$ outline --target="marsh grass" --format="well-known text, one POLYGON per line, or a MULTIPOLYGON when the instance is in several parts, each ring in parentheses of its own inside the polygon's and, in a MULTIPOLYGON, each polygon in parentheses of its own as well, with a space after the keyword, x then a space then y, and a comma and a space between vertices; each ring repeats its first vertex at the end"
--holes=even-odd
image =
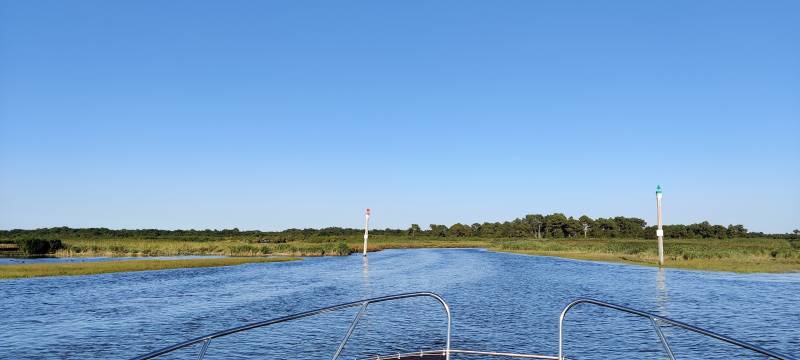
POLYGON ((298 258, 280 257, 235 257, 230 258, 185 259, 177 260, 130 260, 72 263, 46 263, 28 264, 0 265, 0 279, 26 278, 33 277, 86 275, 108 273, 138 271, 159 270, 181 268, 210 267, 230 266, 251 263, 280 262, 298 260, 298 258))
MULTIPOLYGON (((492 251, 551 256, 578 259, 632 263, 642 265, 657 266, 657 244, 656 240, 632 239, 517 239, 499 238, 495 239, 477 238, 444 238, 440 240, 423 236, 419 240, 404 238, 379 238, 374 241, 370 237, 369 250, 373 251, 391 248, 485 248, 492 251)), ((705 239, 665 240, 665 266, 669 267, 712 271, 753 272, 785 272, 800 271, 800 246, 790 240, 754 238, 740 239, 705 239)), ((360 251, 362 245, 355 242, 351 244, 355 251, 360 251)))
MULTIPOLYGON (((716 271, 749 272, 781 272, 800 271, 800 252, 788 240, 774 239, 692 239, 688 240, 665 240, 665 266, 679 268, 716 271)), ((578 259, 622 262, 656 266, 658 261, 657 244, 654 240, 624 239, 605 239, 567 240, 557 241, 535 240, 499 242, 492 250, 537 255, 555 256, 578 259)))
MULTIPOLYGON (((64 239, 65 248, 57 252, 56 256, 68 257, 79 256, 162 256, 195 255, 260 256, 269 255, 292 256, 315 256, 344 255, 362 251, 363 239, 359 236, 332 236, 299 241, 291 241, 275 243, 262 243, 238 239, 209 240, 111 239, 64 239)), ((657 247, 655 240, 633 239, 596 239, 570 238, 566 239, 496 238, 463 238, 420 236, 370 235, 368 251, 378 251, 386 249, 435 248, 483 248, 495 251, 554 256, 591 260, 614 261, 650 265, 657 265, 657 247)), ((746 272, 777 272, 800 271, 800 243, 792 240, 755 238, 736 239, 689 239, 681 240, 669 239, 665 241, 666 265, 672 267, 707 270, 746 272)))
POLYGON ((304 242, 268 243, 262 244, 239 240, 202 241, 137 239, 126 240, 116 239, 72 239, 63 241, 66 245, 64 249, 57 251, 55 255, 61 257, 89 257, 106 256, 110 257, 131 256, 166 256, 199 255, 246 256, 262 256, 266 255, 301 256, 350 255, 342 250, 341 241, 316 243, 304 242))

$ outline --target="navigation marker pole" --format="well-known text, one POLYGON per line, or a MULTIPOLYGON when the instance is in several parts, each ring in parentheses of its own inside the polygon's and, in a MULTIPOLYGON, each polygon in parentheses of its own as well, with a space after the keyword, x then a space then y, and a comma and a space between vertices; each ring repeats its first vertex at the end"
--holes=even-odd
POLYGON ((364 237, 363 256, 367 257, 368 236, 368 232, 369 220, 371 213, 370 207, 366 209, 365 218, 364 237))
POLYGON ((656 189, 657 207, 657 228, 656 233, 658 240, 658 247, 659 265, 660 267, 664 265, 664 257, 663 238, 664 234, 662 226, 663 225, 662 218, 662 190, 659 184, 656 189))

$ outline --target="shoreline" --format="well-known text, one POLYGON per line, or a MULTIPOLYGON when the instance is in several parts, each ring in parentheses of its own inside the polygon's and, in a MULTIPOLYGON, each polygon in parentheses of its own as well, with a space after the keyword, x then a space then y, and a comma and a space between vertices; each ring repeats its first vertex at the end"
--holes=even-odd
MULTIPOLYGON (((785 274, 800 273, 800 266, 793 264, 788 264, 779 262, 761 261, 746 262, 740 261, 728 262, 721 260, 714 261, 694 260, 674 260, 670 261, 665 261, 663 268, 685 270, 712 272, 726 272, 742 274, 785 274)), ((644 266, 658 268, 657 259, 653 259, 649 261, 612 254, 570 253, 572 254, 560 253, 555 253, 532 251, 513 251, 486 249, 491 251, 522 255, 555 257, 565 259, 595 262, 600 262, 644 266)))
POLYGON ((174 260, 152 259, 133 259, 90 262, 33 263, 29 264, 22 264, 0 265, 0 280, 61 276, 97 275, 111 273, 148 271, 174 269, 183 269, 203 267, 218 267, 233 266, 254 263, 265 263, 295 261, 302 259, 291 257, 226 257, 224 258, 182 259, 174 260))
MULTIPOLYGON (((192 259, 149 259, 145 256, 133 256, 127 254, 123 256, 109 256, 110 260, 87 262, 59 262, 0 265, 0 280, 4 280, 43 277, 93 275, 123 272, 130 272, 207 267, 219 267, 258 263, 281 262, 302 260, 301 258, 282 256, 257 257, 237 256, 215 257, 192 259)), ((793 263, 785 263, 761 259, 750 261, 723 259, 719 260, 707 259, 687 260, 673 259, 666 262, 664 268, 712 272, 727 272, 747 274, 766 274, 795 273, 800 272, 800 265, 793 263)), ((544 256, 583 261, 603 262, 654 267, 658 267, 655 259, 638 258, 619 254, 605 253, 569 252, 503 249, 487 246, 413 246, 399 247, 393 246, 374 248, 370 246, 369 253, 385 250, 438 249, 480 249, 493 252, 533 256, 544 256)), ((97 256, 62 256, 56 258, 67 258, 74 259, 95 257, 97 256)), ((191 255, 192 256, 221 256, 216 254, 191 255)))
MULTIPOLYGON (((60 258, 112 257, 224 256, 236 259, 247 259, 271 257, 299 257, 340 256, 363 252, 363 238, 331 236, 330 238, 313 238, 295 241, 258 243, 238 240, 200 241, 189 239, 64 239, 66 249, 57 251, 54 256, 60 258)), ((390 235, 370 236, 368 251, 372 252, 389 249, 448 248, 475 248, 498 252, 557 257, 569 259, 610 262, 657 267, 657 255, 656 242, 650 239, 626 239, 560 238, 554 239, 516 238, 445 237, 390 235)), ((740 238, 736 239, 671 239, 665 243, 666 261, 665 268, 743 273, 791 273, 800 271, 800 250, 797 242, 775 239, 740 238)), ((4 273, 9 265, 0 265, 0 278, 7 278, 4 273)))

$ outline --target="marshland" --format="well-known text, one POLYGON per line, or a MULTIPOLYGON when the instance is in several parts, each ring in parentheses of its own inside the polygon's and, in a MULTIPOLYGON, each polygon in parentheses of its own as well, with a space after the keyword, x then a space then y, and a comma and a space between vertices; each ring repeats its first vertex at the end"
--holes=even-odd
MULTIPOLYGON (((414 223, 407 229, 379 229, 371 231, 368 248, 371 252, 389 249, 441 248, 481 248, 494 251, 635 264, 652 266, 657 265, 657 249, 652 229, 642 219, 621 217, 592 219, 586 216, 575 218, 556 213, 547 215, 529 215, 506 222, 444 225, 431 224, 425 229, 414 223)), ((0 244, 22 244, 20 248, 35 248, 30 239, 38 239, 54 245, 46 253, 55 257, 137 257, 209 255, 234 257, 238 260, 193 260, 193 265, 209 262, 243 263, 242 258, 332 256, 342 256, 363 250, 363 230, 333 227, 321 229, 292 229, 276 232, 225 230, 114 230, 102 228, 84 229, 58 228, 0 231, 0 244)), ((744 272, 785 272, 800 271, 800 239, 797 234, 773 234, 751 233, 742 225, 720 226, 705 222, 689 225, 667 225, 665 247, 666 266, 699 270, 744 272)), ((82 270, 73 273, 98 273, 126 268, 133 270, 146 268, 84 262, 82 270)), ((41 264, 39 270, 30 272, 29 277, 47 274, 65 274, 61 270, 45 271, 53 264, 41 264)), ((0 277, 16 277, 8 266, 0 266, 0 277)), ((178 262, 160 261, 165 268, 179 267, 178 262)))

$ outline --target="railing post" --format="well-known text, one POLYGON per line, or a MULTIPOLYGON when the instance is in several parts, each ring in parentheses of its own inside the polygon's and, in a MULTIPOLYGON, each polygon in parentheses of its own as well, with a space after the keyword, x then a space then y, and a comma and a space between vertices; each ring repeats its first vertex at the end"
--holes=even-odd
POLYGON ((558 356, 559 360, 564 360, 563 349, 563 324, 567 311, 575 304, 574 302, 566 306, 561 313, 559 317, 559 331, 558 356))
POLYGON ((650 317, 653 326, 670 360, 676 360, 670 346, 669 345, 666 338, 663 333, 659 324, 658 323, 656 318, 650 317))
POLYGON ((332 360, 337 360, 343 350, 345 346, 352 334, 359 320, 365 311, 369 302, 365 301, 362 305, 357 313, 354 318, 349 328, 339 345, 332 358, 332 360))
POLYGON ((198 360, 202 360, 208 348, 211 339, 205 339, 207 340, 203 341, 203 345, 198 355, 198 360))

